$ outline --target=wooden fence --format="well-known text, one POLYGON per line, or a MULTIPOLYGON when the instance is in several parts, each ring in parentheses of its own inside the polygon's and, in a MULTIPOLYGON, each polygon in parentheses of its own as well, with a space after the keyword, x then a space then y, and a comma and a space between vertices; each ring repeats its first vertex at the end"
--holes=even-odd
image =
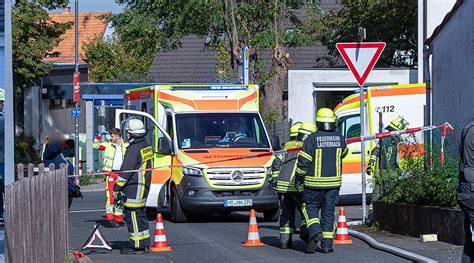
POLYGON ((68 209, 67 166, 61 165, 60 169, 55 170, 54 165, 50 165, 49 170, 45 171, 44 165, 39 165, 36 170, 32 163, 27 166, 27 177, 25 173, 25 166, 20 163, 17 167, 17 179, 14 183, 5 186, 6 211, 5 224, 5 253, 7 262, 65 262, 68 250, 68 209))

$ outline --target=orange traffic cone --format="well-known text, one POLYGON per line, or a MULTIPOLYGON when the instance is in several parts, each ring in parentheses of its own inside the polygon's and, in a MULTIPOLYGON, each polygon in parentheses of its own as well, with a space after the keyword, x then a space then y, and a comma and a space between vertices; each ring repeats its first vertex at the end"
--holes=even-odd
POLYGON ((256 217, 256 213, 254 209, 251 209, 250 214, 250 220, 248 228, 248 237, 247 241, 243 244, 241 245, 248 247, 252 247, 265 246, 265 244, 260 241, 258 227, 256 217))
POLYGON ((157 216, 156 222, 156 226, 154 240, 154 244, 152 248, 151 247, 151 252, 161 252, 172 251, 172 249, 168 246, 167 242, 161 213, 158 213, 157 216))
POLYGON ((352 240, 349 239, 349 237, 344 208, 340 207, 339 217, 338 220, 336 236, 336 240, 333 241, 333 244, 352 244, 352 240))

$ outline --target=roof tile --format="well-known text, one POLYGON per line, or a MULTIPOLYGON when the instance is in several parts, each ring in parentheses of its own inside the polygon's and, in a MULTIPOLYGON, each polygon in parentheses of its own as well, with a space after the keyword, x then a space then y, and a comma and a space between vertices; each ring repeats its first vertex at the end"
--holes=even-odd
MULTIPOLYGON (((107 22, 100 17, 103 15, 112 14, 108 11, 106 12, 79 13, 78 19, 79 23, 79 62, 84 62, 85 51, 84 50, 85 45, 98 38, 102 38, 107 27, 107 22)), ((71 22, 72 24, 71 28, 66 31, 60 38, 62 39, 57 47, 53 48, 52 53, 59 52, 59 56, 55 57, 47 57, 42 60, 45 62, 74 62, 75 58, 75 41, 74 18, 74 13, 68 12, 59 13, 55 12, 48 13, 52 21, 62 23, 71 22)))

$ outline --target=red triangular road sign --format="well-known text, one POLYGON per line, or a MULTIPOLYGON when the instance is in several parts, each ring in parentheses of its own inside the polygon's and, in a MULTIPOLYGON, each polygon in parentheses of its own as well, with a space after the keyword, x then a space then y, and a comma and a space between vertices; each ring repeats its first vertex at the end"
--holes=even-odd
POLYGON ((361 43, 337 43, 336 46, 339 52, 343 58, 345 62, 355 77, 359 85, 362 86, 365 82, 369 74, 375 65, 379 58, 386 44, 382 42, 363 42, 361 43))
POLYGON ((112 248, 105 238, 102 235, 98 228, 99 224, 96 224, 93 231, 83 246, 81 250, 90 249, 98 249, 112 251, 112 248), (93 244, 97 237, 98 241, 99 239, 100 244, 93 244))

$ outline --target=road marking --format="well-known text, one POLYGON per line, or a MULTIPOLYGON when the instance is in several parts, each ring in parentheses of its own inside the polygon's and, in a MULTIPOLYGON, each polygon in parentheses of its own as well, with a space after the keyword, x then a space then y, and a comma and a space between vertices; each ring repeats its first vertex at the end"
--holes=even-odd
POLYGON ((73 210, 68 212, 71 213, 82 213, 97 212, 102 212, 106 210, 104 209, 96 209, 94 210, 73 210))

